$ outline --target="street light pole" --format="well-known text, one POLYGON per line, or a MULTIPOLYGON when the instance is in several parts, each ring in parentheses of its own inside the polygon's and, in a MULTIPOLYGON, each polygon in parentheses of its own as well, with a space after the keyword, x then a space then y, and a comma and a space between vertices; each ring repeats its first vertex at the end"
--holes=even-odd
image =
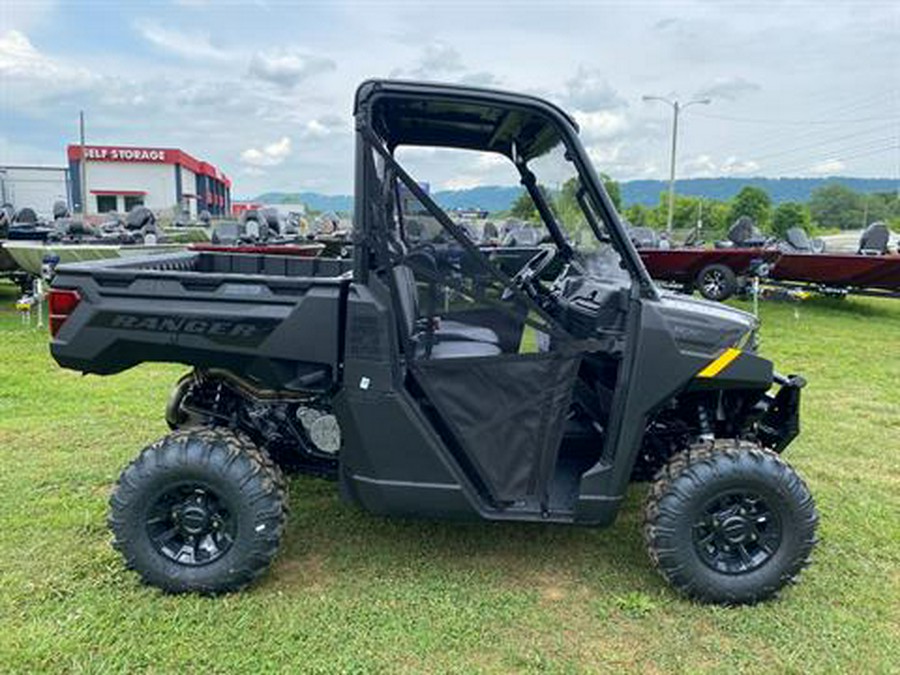
POLYGON ((678 100, 671 100, 664 97, 646 95, 642 97, 644 101, 659 101, 667 104, 671 106, 673 110, 673 119, 669 185, 668 198, 667 233, 671 237, 673 226, 676 171, 676 160, 679 113, 691 105, 698 104, 708 105, 712 101, 708 98, 691 100, 682 105, 678 100))

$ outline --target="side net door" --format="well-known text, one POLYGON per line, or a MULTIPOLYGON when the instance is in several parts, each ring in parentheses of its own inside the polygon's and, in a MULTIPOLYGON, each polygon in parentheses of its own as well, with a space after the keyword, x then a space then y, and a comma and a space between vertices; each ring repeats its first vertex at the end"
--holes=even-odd
POLYGON ((527 296, 510 283, 510 276, 552 246, 530 233, 521 233, 515 242, 503 244, 504 231, 539 230, 535 222, 495 222, 480 213, 445 212, 437 208, 423 184, 411 184, 387 172, 395 187, 388 199, 393 242, 391 249, 394 287, 407 338, 404 344, 409 386, 459 462, 488 501, 500 507, 514 505, 538 509, 546 506, 548 485, 554 469, 581 360, 580 354, 569 346, 569 337, 527 296))

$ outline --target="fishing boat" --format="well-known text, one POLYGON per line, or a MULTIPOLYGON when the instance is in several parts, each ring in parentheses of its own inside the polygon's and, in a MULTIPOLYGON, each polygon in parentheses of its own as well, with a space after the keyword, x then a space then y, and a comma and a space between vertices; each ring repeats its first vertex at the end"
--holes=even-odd
POLYGON ((890 231, 883 223, 873 223, 862 233, 857 254, 817 252, 802 229, 794 228, 787 232, 785 240, 781 245, 781 255, 769 274, 771 282, 784 286, 799 286, 810 287, 815 290, 878 296, 900 297, 900 254, 892 254, 889 250, 890 231))

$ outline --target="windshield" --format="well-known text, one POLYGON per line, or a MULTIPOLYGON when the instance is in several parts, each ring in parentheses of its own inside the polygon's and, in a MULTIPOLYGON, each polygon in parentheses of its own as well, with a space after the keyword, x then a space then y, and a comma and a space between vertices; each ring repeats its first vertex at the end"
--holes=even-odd
POLYGON ((584 252, 592 252, 609 246, 610 241, 606 222, 600 216, 587 193, 583 188, 577 168, 566 156, 565 148, 560 141, 550 151, 528 163, 528 168, 534 175, 541 195, 547 203, 552 214, 566 239, 574 249, 584 252))

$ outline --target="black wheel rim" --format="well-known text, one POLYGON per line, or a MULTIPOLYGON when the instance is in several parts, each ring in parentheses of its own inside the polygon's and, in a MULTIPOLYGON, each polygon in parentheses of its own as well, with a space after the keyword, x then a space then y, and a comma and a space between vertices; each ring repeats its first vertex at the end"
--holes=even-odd
POLYGON ((781 544, 782 530, 780 519, 760 495, 747 491, 732 491, 715 497, 707 503, 693 527, 693 541, 700 559, 709 567, 718 572, 729 574, 742 574, 758 569, 773 557, 781 544))
POLYGON ((229 550, 235 538, 236 521, 220 497, 207 486, 199 483, 184 483, 166 489, 153 502, 146 516, 146 529, 151 543, 158 553, 173 562, 187 566, 202 566, 218 560, 229 550))
POLYGON ((707 297, 715 298, 720 297, 723 292, 725 285, 725 279, 723 273, 717 270, 711 270, 705 274, 703 285, 703 287, 707 297))

